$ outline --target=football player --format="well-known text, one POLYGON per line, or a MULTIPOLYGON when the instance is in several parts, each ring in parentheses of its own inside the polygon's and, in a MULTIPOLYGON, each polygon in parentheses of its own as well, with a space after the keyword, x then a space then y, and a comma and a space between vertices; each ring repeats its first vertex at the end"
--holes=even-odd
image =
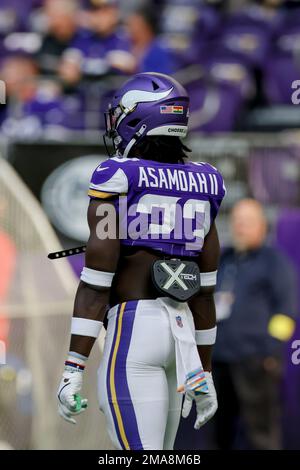
POLYGON ((87 408, 87 400, 81 396, 86 361, 104 323, 106 329, 105 346, 98 374, 100 408, 105 414, 109 434, 116 449, 173 449, 181 414, 187 417, 195 401, 197 413, 195 428, 199 429, 213 416, 217 408, 217 399, 211 372, 211 354, 216 335, 215 307, 213 297, 219 257, 219 244, 215 221, 225 191, 222 175, 208 163, 193 163, 186 158, 187 149, 179 139, 188 133, 189 98, 185 89, 174 78, 158 73, 141 73, 128 80, 115 95, 106 115, 106 137, 112 138, 115 153, 95 169, 92 176, 89 189, 90 202, 88 212, 90 235, 87 246, 85 262, 76 296, 71 328, 71 341, 63 375, 58 391, 59 414, 73 424, 77 416, 87 408))

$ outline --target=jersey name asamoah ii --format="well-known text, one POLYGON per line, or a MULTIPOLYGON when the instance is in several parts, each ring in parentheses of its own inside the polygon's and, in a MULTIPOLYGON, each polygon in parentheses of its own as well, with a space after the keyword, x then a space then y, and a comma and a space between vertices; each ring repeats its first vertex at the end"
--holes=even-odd
POLYGON ((117 212, 119 220, 119 238, 122 245, 133 246, 139 246, 155 250, 167 255, 184 256, 197 256, 201 250, 206 236, 217 214, 224 196, 226 192, 222 176, 215 167, 207 163, 199 162, 191 162, 174 164, 134 158, 113 157, 103 162, 97 167, 92 176, 88 193, 91 198, 112 201, 117 212))

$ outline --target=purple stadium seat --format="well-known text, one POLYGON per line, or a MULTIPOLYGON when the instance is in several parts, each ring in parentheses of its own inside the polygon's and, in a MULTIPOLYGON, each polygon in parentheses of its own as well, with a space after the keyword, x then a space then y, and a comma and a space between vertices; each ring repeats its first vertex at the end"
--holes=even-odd
POLYGON ((28 20, 31 13, 33 9, 41 6, 44 0, 1 0, 0 5, 0 33, 5 34, 16 31, 26 31, 28 28, 28 20))
POLYGON ((229 84, 239 92, 242 99, 247 101, 252 97, 255 90, 255 87, 251 71, 245 62, 246 61, 237 60, 233 58, 215 54, 212 54, 206 61, 204 65, 206 70, 213 79, 219 84, 229 84))
POLYGON ((291 98, 292 90, 291 85, 294 80, 299 80, 300 74, 300 65, 298 57, 300 44, 300 11, 292 14, 296 17, 287 16, 283 25, 277 35, 273 43, 272 49, 264 66, 264 79, 263 84, 265 94, 271 104, 291 104, 291 98))
POLYGON ((191 132, 199 131, 211 133, 214 132, 225 132, 233 130, 237 119, 243 104, 238 88, 227 82, 222 83, 214 82, 208 82, 205 80, 197 80, 185 85, 190 95, 191 102, 190 111, 190 128, 191 132))
POLYGON ((229 16, 225 21, 220 39, 220 47, 224 54, 235 54, 241 58, 246 59, 250 65, 260 67, 263 63, 268 54, 271 40, 274 33, 278 28, 281 22, 281 15, 278 13, 271 14, 265 10, 258 6, 251 6, 229 16))
POLYGON ((297 171, 300 161, 299 150, 291 147, 285 148, 279 148, 275 146, 269 149, 263 148, 255 148, 250 151, 249 172, 249 183, 254 197, 265 204, 295 205, 299 201, 300 195, 299 176, 297 171))
POLYGON ((182 68, 189 64, 201 62, 210 41, 217 36, 220 29, 221 20, 218 12, 209 6, 203 5, 198 6, 200 2, 181 0, 176 2, 167 1, 162 16, 161 26, 162 32, 170 47, 178 53, 181 63, 182 68))

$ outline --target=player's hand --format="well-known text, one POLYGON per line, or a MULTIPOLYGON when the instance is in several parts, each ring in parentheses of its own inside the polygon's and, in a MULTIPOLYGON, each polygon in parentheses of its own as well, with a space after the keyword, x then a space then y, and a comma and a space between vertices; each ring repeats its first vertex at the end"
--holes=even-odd
POLYGON ((61 417, 72 424, 76 424, 76 421, 74 417, 80 414, 86 410, 88 404, 88 400, 81 397, 80 393, 82 386, 82 380, 83 372, 77 370, 71 371, 66 368, 63 374, 63 376, 58 389, 57 395, 59 403, 58 404, 58 411, 61 417))
POLYGON ((205 377, 207 385, 208 391, 205 393, 198 393, 191 389, 190 389, 188 384, 184 384, 185 395, 182 412, 182 415, 185 419, 189 414, 192 407, 193 400, 195 401, 196 407, 197 417, 194 426, 194 428, 198 430, 201 427, 213 417, 217 410, 218 406, 216 391, 214 385, 211 372, 205 372, 205 377))

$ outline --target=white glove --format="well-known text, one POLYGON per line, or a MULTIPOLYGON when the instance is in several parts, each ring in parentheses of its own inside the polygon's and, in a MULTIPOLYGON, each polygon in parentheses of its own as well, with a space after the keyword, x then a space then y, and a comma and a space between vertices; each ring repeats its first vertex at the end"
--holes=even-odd
POLYGON ((205 377, 208 389, 208 392, 204 393, 200 393, 196 394, 194 390, 189 389, 189 385, 187 384, 184 385, 185 395, 182 412, 182 416, 185 418, 188 416, 191 410, 193 401, 194 400, 196 404, 197 417, 195 422, 194 427, 197 430, 213 417, 217 410, 218 406, 216 391, 214 385, 211 372, 205 372, 205 377))
POLYGON ((58 406, 58 411, 61 417, 67 421, 71 423, 76 424, 76 420, 71 416, 76 416, 80 414, 87 409, 88 399, 83 399, 79 393, 82 387, 82 383, 83 371, 77 370, 77 369, 66 366, 58 390, 57 395, 59 403, 58 406))

